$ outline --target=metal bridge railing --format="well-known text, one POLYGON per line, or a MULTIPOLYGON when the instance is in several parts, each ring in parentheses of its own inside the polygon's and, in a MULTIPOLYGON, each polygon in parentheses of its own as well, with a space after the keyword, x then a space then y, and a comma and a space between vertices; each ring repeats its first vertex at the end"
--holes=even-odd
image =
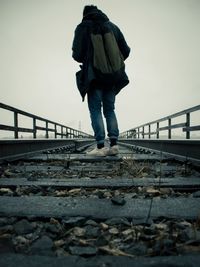
POLYGON ((150 139, 152 135, 156 135, 156 138, 159 139, 161 130, 162 131, 168 131, 168 139, 172 139, 172 130, 175 129, 182 129, 182 131, 186 133, 186 139, 190 139, 190 133, 193 131, 200 131, 200 123, 199 125, 191 126, 191 113, 196 111, 200 111, 200 105, 198 105, 191 108, 182 111, 163 118, 147 123, 131 129, 120 134, 120 138, 127 138, 125 139, 134 138, 143 138, 144 140, 145 136, 147 136, 149 140, 150 139), (180 123, 172 124, 172 119, 179 117, 185 115, 185 119, 184 122, 180 123), (167 122, 168 125, 163 127, 159 127, 161 122, 167 122), (156 129, 152 132, 153 125, 156 129))
POLYGON ((14 138, 17 139, 19 138, 19 133, 32 133, 34 139, 37 138, 37 131, 44 131, 45 133, 45 138, 49 138, 49 133, 51 132, 53 133, 55 138, 59 137, 64 138, 90 138, 94 137, 86 133, 66 126, 49 120, 29 113, 18 109, 7 105, 2 103, 0 103, 0 108, 9 111, 13 112, 13 126, 6 125, 2 124, 0 124, 0 130, 9 131, 14 132, 14 138), (32 128, 19 127, 18 118, 19 114, 32 119, 32 128), (45 127, 42 127, 37 124, 41 122, 45 123, 45 127))

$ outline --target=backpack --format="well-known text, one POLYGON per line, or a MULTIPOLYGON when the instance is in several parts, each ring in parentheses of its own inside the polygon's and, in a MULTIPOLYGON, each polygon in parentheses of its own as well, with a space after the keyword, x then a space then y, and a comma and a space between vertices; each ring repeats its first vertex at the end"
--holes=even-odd
POLYGON ((98 24, 93 27, 90 33, 91 41, 93 49, 92 62, 93 68, 95 73, 96 79, 102 83, 109 84, 115 84, 120 81, 122 73, 123 73, 125 68, 124 59, 122 54, 119 48, 114 34, 112 30, 105 24, 101 25, 98 24))

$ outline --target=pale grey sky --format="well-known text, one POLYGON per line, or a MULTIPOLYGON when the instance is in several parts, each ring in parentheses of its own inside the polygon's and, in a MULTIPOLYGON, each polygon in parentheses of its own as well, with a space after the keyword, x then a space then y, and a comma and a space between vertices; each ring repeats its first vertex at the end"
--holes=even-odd
MULTIPOLYGON (((66 125, 78 128, 80 120, 82 131, 91 132, 90 120, 86 101, 82 103, 75 81, 75 73, 79 68, 79 64, 74 61, 71 56, 71 48, 75 27, 81 22, 83 6, 87 4, 95 4, 116 24, 120 27, 131 49, 131 53, 126 63, 126 70, 131 83, 121 91, 116 100, 116 111, 121 132, 125 130, 193 106, 200 104, 200 36, 199 32, 200 26, 200 0, 98 0, 94 1, 76 0, 0 0, 0 102, 4 103, 66 125)), ((1 113, 0 123, 5 123, 8 117, 6 113, 1 113)))

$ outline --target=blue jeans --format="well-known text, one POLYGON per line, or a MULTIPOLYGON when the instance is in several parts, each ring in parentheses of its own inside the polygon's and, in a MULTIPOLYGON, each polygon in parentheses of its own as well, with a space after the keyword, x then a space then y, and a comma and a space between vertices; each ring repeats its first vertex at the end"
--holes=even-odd
POLYGON ((94 131, 95 137, 97 144, 103 144, 105 139, 105 131, 103 119, 102 114, 102 106, 103 108, 103 113, 106 120, 106 121, 108 136, 111 139, 118 139, 119 133, 118 125, 117 120, 114 109, 115 109, 115 94, 114 90, 109 88, 109 89, 102 88, 102 90, 99 85, 98 87, 92 88, 88 93, 88 106, 90 113, 92 127, 94 131))

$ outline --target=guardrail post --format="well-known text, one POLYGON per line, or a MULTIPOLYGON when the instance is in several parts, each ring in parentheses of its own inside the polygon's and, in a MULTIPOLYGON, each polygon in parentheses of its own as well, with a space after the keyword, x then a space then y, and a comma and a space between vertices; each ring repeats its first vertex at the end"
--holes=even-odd
POLYGON ((168 133, 168 139, 171 139, 171 118, 169 118, 168 121, 168 128, 169 126, 168 133))
POLYGON ((137 131, 138 138, 139 140, 140 134, 140 128, 137 128, 138 133, 137 131))
POLYGON ((134 129, 133 132, 133 138, 136 139, 136 129, 134 129))
POLYGON ((36 126, 36 118, 33 118, 33 138, 36 139, 36 131, 37 133, 36 126))
POLYGON ((14 112, 14 126, 15 128, 14 133, 15 139, 18 139, 18 113, 16 112, 14 112))
POLYGON ((48 121, 46 121, 46 138, 48 139, 49 138, 48 129, 48 121))
MULTIPOLYGON (((190 127, 190 113, 186 113, 186 128, 189 127, 190 127)), ((190 139, 190 130, 188 130, 190 129, 186 130, 186 139, 190 139)))
POLYGON ((157 135, 157 139, 159 139, 159 122, 157 122, 157 129, 156 130, 157 134, 155 135, 157 135))
POLYGON ((144 125, 142 128, 142 137, 144 140, 144 125))
POLYGON ((149 139, 151 139, 151 124, 147 125, 150 127, 148 127, 149 129, 149 139))
POLYGON ((55 123, 55 138, 57 138, 57 125, 55 123))
POLYGON ((61 126, 61 137, 63 140, 63 126, 61 126))

